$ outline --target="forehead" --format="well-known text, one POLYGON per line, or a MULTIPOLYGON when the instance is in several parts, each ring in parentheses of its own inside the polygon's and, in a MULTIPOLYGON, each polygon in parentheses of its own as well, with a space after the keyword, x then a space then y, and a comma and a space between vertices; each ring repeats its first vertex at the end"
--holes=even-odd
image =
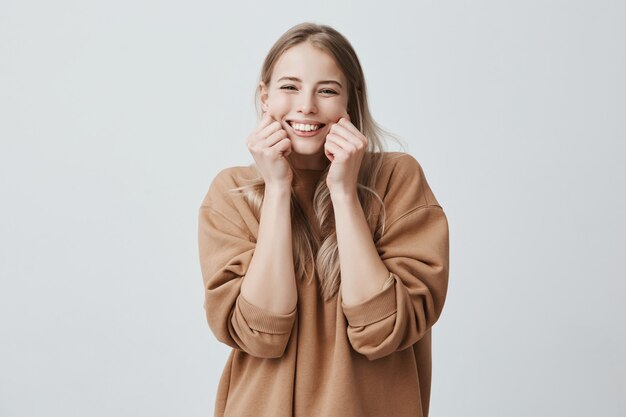
POLYGON ((331 55, 315 47, 308 42, 304 42, 290 48, 283 53, 275 64, 272 75, 272 79, 276 80, 283 76, 292 76, 302 79, 304 83, 314 83, 319 80, 336 79, 345 85, 345 79, 341 70, 331 55))

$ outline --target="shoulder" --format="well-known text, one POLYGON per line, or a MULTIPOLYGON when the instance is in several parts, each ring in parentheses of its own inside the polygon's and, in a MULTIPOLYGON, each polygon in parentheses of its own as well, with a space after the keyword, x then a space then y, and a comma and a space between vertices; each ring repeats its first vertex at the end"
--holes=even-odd
POLYGON ((423 168, 420 162, 413 155, 403 152, 385 152, 383 156, 383 163, 381 173, 379 180, 383 183, 379 186, 385 191, 383 200, 389 205, 395 205, 405 208, 413 208, 423 206, 440 206, 430 186, 423 168))
POLYGON ((388 172, 395 180, 402 178, 412 177, 416 175, 423 176, 424 174, 421 165, 415 157, 410 154, 403 152, 384 152, 383 158, 383 170, 388 172))
POLYGON ((255 178, 257 172, 251 164, 247 166, 234 166, 223 168, 213 177, 201 203, 201 207, 209 206, 220 209, 224 204, 229 202, 235 196, 229 191, 235 188, 245 185, 255 178))

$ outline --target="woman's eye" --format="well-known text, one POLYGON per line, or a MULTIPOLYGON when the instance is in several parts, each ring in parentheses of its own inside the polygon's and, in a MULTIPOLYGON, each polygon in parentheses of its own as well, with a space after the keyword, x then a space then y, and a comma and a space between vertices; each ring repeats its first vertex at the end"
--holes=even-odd
MULTIPOLYGON (((328 94, 338 94, 334 91, 329 89, 324 89, 319 91, 323 92, 321 93, 328 94)), ((296 88, 292 85, 288 85, 280 87, 280 89, 291 90, 295 90, 296 88)))

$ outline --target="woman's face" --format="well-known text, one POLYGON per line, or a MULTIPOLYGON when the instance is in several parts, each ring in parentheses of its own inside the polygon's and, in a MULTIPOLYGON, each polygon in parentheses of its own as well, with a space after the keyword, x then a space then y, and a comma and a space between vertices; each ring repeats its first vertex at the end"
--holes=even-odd
POLYGON ((347 82, 342 72, 330 55, 314 47, 308 42, 304 42, 290 48, 282 54, 276 63, 272 73, 270 85, 260 84, 262 108, 282 124, 284 130, 286 130, 291 141, 293 160, 300 160, 298 168, 306 168, 319 167, 324 157, 324 149, 325 139, 333 123, 337 123, 340 118, 347 116, 347 105, 348 99, 347 82), (299 122, 317 125, 319 128, 313 132, 301 133, 297 131, 305 126, 293 126, 293 122, 299 122))

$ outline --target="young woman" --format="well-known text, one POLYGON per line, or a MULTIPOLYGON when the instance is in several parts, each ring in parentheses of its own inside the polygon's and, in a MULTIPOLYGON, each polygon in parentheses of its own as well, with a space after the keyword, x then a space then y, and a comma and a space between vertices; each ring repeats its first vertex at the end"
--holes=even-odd
POLYGON ((255 161, 252 165, 225 168, 215 176, 199 208, 199 247, 207 323, 217 339, 233 348, 222 375, 215 402, 215 416, 236 417, 362 417, 371 416, 413 417, 428 416, 431 378, 431 328, 441 315, 447 291, 449 260, 449 235, 446 215, 436 199, 417 160, 407 153, 382 151, 382 130, 374 121, 368 109, 365 82, 357 55, 346 38, 329 26, 305 23, 292 27, 277 40, 264 61, 258 91, 263 113, 257 127, 247 138, 247 147, 255 161))

